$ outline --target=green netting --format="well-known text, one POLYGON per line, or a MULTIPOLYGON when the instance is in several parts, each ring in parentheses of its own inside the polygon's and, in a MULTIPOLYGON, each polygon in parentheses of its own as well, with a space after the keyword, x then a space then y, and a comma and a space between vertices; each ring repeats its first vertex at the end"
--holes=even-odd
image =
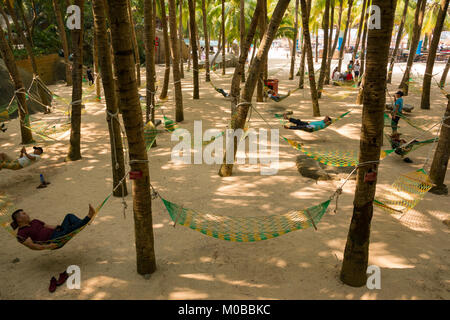
POLYGON ((172 202, 162 199, 167 210, 172 220, 176 224, 181 225, 215 238, 223 240, 238 242, 252 242, 270 239, 283 235, 290 232, 311 227, 316 227, 326 212, 331 200, 326 201, 318 205, 309 208, 305 210, 299 210, 279 215, 271 215, 255 217, 239 217, 218 215, 207 213, 201 213, 191 209, 184 208, 172 202))
MULTIPOLYGON (((402 156, 406 155, 413 151, 431 143, 438 142, 439 138, 434 138, 430 139, 421 141, 415 140, 410 142, 406 145, 400 148, 398 146, 395 150, 395 154, 396 153, 402 156)), ((392 137, 386 134, 385 135, 392 147, 392 137)))
POLYGON ((375 205, 390 213, 404 213, 415 207, 418 203, 432 187, 433 185, 427 173, 422 169, 419 170, 400 175, 392 185, 392 192, 383 192, 382 197, 377 197, 374 201, 375 205))
MULTIPOLYGON (((319 127, 313 127, 315 128, 310 130, 306 129, 302 131, 314 132, 322 130, 335 123, 343 118, 348 115, 352 111, 348 111, 336 118, 332 119, 332 120, 329 125, 324 126, 323 128, 319 127)), ((282 125, 284 125, 289 122, 288 121, 284 119, 283 115, 281 114, 275 114, 275 117, 279 120, 282 125)))
MULTIPOLYGON (((292 147, 300 151, 309 157, 317 161, 326 165, 337 167, 353 167, 359 165, 359 152, 356 150, 351 150, 343 151, 344 150, 331 149, 307 148, 300 143, 284 137, 282 138, 289 143, 292 147)), ((380 161, 393 152, 395 150, 381 150, 380 161)))
POLYGON ((147 151, 151 148, 154 143, 155 142, 158 131, 157 130, 153 123, 150 121, 145 125, 144 130, 144 138, 146 146, 147 151))
MULTIPOLYGON (((430 126, 430 122, 423 119, 411 119, 407 116, 403 114, 398 114, 398 116, 408 124, 413 127, 419 130, 424 131, 430 126)), ((384 125, 390 127, 391 125, 391 118, 388 114, 384 113, 384 125)))
POLYGON ((178 127, 176 122, 165 116, 164 117, 164 123, 165 129, 170 132, 171 132, 175 131, 178 127))

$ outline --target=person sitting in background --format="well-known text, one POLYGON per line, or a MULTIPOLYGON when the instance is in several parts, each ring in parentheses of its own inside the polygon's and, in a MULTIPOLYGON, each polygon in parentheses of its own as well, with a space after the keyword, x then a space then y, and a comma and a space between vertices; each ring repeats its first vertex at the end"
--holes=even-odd
POLYGON ((28 154, 25 147, 22 148, 20 154, 19 158, 15 159, 11 158, 11 157, 4 153, 0 153, 0 169, 19 170, 26 167, 39 160, 43 152, 43 148, 34 146, 33 148, 34 150, 32 154, 28 154))
POLYGON ((89 203, 89 209, 88 214, 84 219, 80 219, 73 214, 67 214, 60 226, 49 225, 39 220, 35 219, 32 220, 28 214, 24 210, 20 209, 16 210, 12 215, 12 221, 10 226, 15 230, 18 229, 17 234, 17 239, 19 242, 33 250, 55 249, 59 247, 56 243, 46 244, 39 244, 39 242, 46 242, 65 236, 87 224, 95 214, 95 210, 89 203))
POLYGON ((353 80, 353 76, 351 70, 348 70, 346 73, 345 80, 347 81, 351 81, 353 80))
POLYGON ((324 120, 318 121, 308 122, 293 118, 289 118, 288 115, 292 114, 292 112, 287 112, 283 114, 284 119, 288 120, 290 123, 294 123, 296 125, 292 126, 284 125, 285 130, 286 129, 295 130, 301 130, 311 132, 319 129, 323 129, 332 123, 332 119, 328 116, 325 116, 324 120))
POLYGON ((333 72, 332 75, 332 80, 335 81, 340 81, 341 79, 341 74, 338 70, 338 67, 336 67, 333 72))
POLYGON ((360 60, 357 60, 354 66, 354 74, 356 79, 358 79, 359 78, 360 68, 361 67, 359 61, 360 60))

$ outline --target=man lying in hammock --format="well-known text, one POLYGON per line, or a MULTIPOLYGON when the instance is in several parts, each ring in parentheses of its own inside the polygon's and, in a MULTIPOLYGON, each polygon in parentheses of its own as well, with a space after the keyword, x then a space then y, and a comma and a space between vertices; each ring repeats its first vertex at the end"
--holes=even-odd
POLYGON ((55 243, 45 244, 40 244, 35 242, 46 242, 65 236, 87 224, 95 214, 95 210, 89 203, 89 210, 88 214, 84 219, 80 219, 73 214, 67 214, 64 219, 61 225, 55 226, 49 225, 39 220, 35 219, 31 220, 30 216, 25 211, 21 209, 16 210, 12 215, 12 221, 11 226, 14 230, 18 229, 17 234, 17 240, 24 245, 33 250, 55 249, 59 246, 55 243))
MULTIPOLYGON (((394 149, 396 154, 400 155, 402 158, 413 149, 413 145, 420 141, 414 140, 409 143, 408 144, 406 140, 400 138, 401 133, 395 132, 397 133, 393 133, 390 137, 392 150, 393 149, 394 149)), ((413 163, 413 161, 408 157, 406 157, 402 160, 407 163, 413 163)))
POLYGON ((228 93, 221 88, 216 88, 216 91, 220 93, 226 98, 229 96, 229 93, 228 93))
POLYGON ((294 130, 301 130, 311 132, 318 130, 323 129, 328 126, 332 123, 332 118, 328 117, 330 116, 325 116, 324 120, 318 121, 308 122, 293 118, 289 118, 288 115, 292 114, 292 112, 287 112, 283 114, 284 119, 288 120, 290 122, 296 124, 293 126, 284 125, 284 128, 294 130))
POLYGON ((34 146, 33 148, 34 150, 32 154, 28 154, 25 147, 22 148, 20 154, 19 158, 15 159, 11 158, 11 157, 4 153, 0 153, 0 170, 2 169, 19 170, 28 166, 40 160, 41 155, 43 152, 43 148, 34 146))

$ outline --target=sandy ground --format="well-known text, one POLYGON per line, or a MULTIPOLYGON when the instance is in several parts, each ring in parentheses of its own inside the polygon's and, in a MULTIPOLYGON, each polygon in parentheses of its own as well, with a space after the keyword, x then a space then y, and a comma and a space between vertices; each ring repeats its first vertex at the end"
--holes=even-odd
MULTIPOLYGON (((234 243, 214 239, 180 226, 174 227, 160 200, 153 201, 153 221, 157 270, 148 280, 137 274, 131 196, 125 197, 129 207, 124 218, 121 199, 112 199, 104 208, 91 226, 59 251, 32 251, 22 246, 5 232, 0 232, 0 299, 450 299, 449 267, 450 263, 449 228, 441 222, 449 217, 450 197, 427 194, 414 210, 401 217, 395 217, 375 207, 372 225, 369 264, 381 267, 381 290, 344 286, 338 279, 351 215, 355 182, 351 179, 345 186, 337 214, 326 214, 316 230, 312 229, 297 231, 275 239, 253 243, 234 243), (51 295, 47 290, 50 278, 65 270, 70 265, 78 265, 81 269, 82 282, 80 290, 71 290, 64 286, 51 295)), ((260 165, 237 165, 233 177, 221 178, 217 175, 219 165, 183 165, 172 163, 170 156, 171 148, 176 144, 167 133, 158 136, 158 147, 150 151, 151 182, 166 199, 199 211, 238 216, 268 215, 316 205, 330 196, 342 180, 316 182, 299 175, 295 161, 299 153, 280 141, 280 168, 278 174, 271 176, 260 176, 260 165)), ((86 103, 87 113, 82 116, 82 160, 70 164, 63 161, 68 149, 68 135, 62 137, 61 142, 44 144, 45 153, 40 163, 17 172, 2 170, 0 174, 0 192, 6 192, 19 208, 24 209, 33 217, 56 225, 69 211, 83 216, 87 213, 88 203, 99 204, 111 190, 112 181, 108 133, 103 104, 86 103), (51 184, 48 188, 36 190, 41 172, 51 184)), ((327 86, 320 104, 322 114, 337 115, 352 109, 352 114, 326 130, 312 134, 282 130, 273 117, 274 110, 291 109, 300 119, 313 119, 308 89, 298 91, 281 103, 258 103, 256 107, 272 126, 280 128, 280 133, 303 140, 310 145, 340 149, 358 149, 362 107, 354 104, 356 90, 327 86)), ((183 82, 185 121, 179 125, 192 131, 194 120, 203 120, 203 128, 225 128, 230 116, 229 103, 201 78, 201 100, 192 100, 192 75, 188 73, 183 82)), ((421 168, 428 154, 428 147, 411 153, 414 164, 405 164, 395 154, 382 162, 379 176, 378 191, 388 190, 398 174, 421 168)), ((416 106, 412 116, 432 122, 438 121, 445 111, 446 99, 433 84, 432 93, 433 107, 428 111, 418 109, 420 90, 419 84, 404 101, 416 106)), ((288 81, 288 60, 276 54, 270 60, 271 75, 280 79, 280 92, 296 88, 296 81, 288 81)), ((0 133, 0 151, 13 155, 19 153, 19 122, 15 120, 9 123, 7 134, 0 133)), ((404 64, 397 64, 390 91, 394 92, 400 80, 404 64)), ((421 132, 401 122, 399 130, 412 139, 421 132)), ((250 123, 252 128, 269 128, 254 112, 250 123)), ((172 86, 169 100, 165 103, 167 115, 174 116, 172 86)), ((50 86, 57 93, 69 97, 70 89, 62 85, 50 86)), ((214 82, 228 90, 230 78, 221 79, 213 73, 214 82)), ((436 63, 435 72, 443 70, 443 63, 436 63)), ((423 74, 424 64, 418 64, 414 67, 423 74)), ((162 80, 163 68, 158 67, 158 77, 162 80)), ((45 117, 63 116, 57 113, 45 117)), ((446 183, 450 183, 448 173, 446 183)))

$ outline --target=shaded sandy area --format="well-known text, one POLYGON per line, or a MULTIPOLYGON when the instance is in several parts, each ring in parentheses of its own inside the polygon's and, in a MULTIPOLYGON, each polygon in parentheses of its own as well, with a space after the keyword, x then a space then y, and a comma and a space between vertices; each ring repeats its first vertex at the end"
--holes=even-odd
MULTIPOLYGON (((313 229, 297 231, 275 239, 253 243, 236 243, 217 240, 172 223, 160 200, 153 201, 153 218, 157 271, 147 280, 136 273, 136 264, 131 195, 126 198, 129 207, 124 217, 120 198, 110 200, 90 227, 59 251, 32 251, 22 246, 5 232, 0 232, 0 299, 449 299, 450 253, 449 228, 441 222, 449 217, 450 197, 427 194, 415 209, 401 217, 395 217, 375 207, 372 225, 369 264, 381 267, 382 289, 353 288, 343 285, 338 278, 351 215, 355 183, 352 179, 345 186, 337 215, 333 214, 334 204, 318 226, 318 232, 313 229), (61 286, 53 295, 47 291, 49 279, 70 265, 80 265, 82 276, 81 290, 73 290, 61 286)), ((260 216, 306 208, 326 200, 343 181, 316 181, 299 176, 295 162, 299 152, 279 141, 280 167, 277 175, 261 176, 259 165, 237 165, 233 177, 221 178, 217 175, 219 165, 182 165, 171 162, 171 149, 177 142, 171 142, 169 133, 158 135, 158 147, 150 151, 151 182, 166 199, 202 212, 241 216, 260 216)), ((17 172, 0 170, 0 192, 6 192, 19 208, 24 209, 33 217, 56 225, 69 211, 83 217, 87 212, 88 203, 99 204, 111 190, 111 165, 107 124, 103 105, 92 102, 86 104, 86 114, 82 116, 82 160, 71 163, 62 162, 68 150, 68 135, 62 137, 60 142, 44 145, 45 155, 40 163, 17 172), (41 172, 52 183, 48 188, 36 190, 41 172)), ((356 90, 327 86, 320 104, 322 115, 334 116, 352 109, 351 115, 325 130, 313 134, 283 130, 272 114, 285 109, 294 111, 294 116, 308 120, 313 120, 308 89, 298 91, 281 103, 257 103, 257 110, 282 134, 302 140, 311 146, 339 149, 358 149, 362 106, 354 105, 356 90)), ((200 101, 192 101, 192 75, 188 72, 183 82, 185 121, 179 126, 192 131, 194 120, 203 120, 203 130, 210 128, 225 129, 230 116, 229 103, 201 78, 200 101)), ((426 147, 411 153, 414 164, 406 164, 394 154, 383 161, 380 168, 378 191, 388 190, 398 174, 421 168, 430 149, 426 147)), ((429 111, 419 109, 420 83, 404 101, 417 106, 412 116, 432 123, 440 120, 445 110, 446 100, 436 87, 432 89, 433 105, 429 111)), ((18 121, 13 119, 6 134, 0 133, 0 151, 14 155, 20 151, 18 121)), ((296 88, 296 81, 287 81, 288 61, 271 59, 271 75, 281 79, 280 92, 296 88)), ((421 132, 400 121, 400 131, 412 139, 421 132)), ((254 111, 251 120, 251 128, 270 128, 254 111)), ((165 113, 173 118, 174 104, 171 85, 165 113)), ((230 78, 221 79, 213 73, 214 83, 228 91, 230 78)), ((50 87, 57 93, 69 98, 70 88, 60 85, 50 87)), ((404 64, 396 65, 393 84, 398 85, 404 64)), ((162 81, 163 67, 158 67, 158 76, 162 81)), ((436 64, 435 73, 443 69, 443 64, 436 64)), ((394 92, 397 86, 389 85, 390 92, 394 92)), ((48 116, 62 115, 62 111, 48 116)), ((450 183, 448 173, 446 183, 450 183)))

